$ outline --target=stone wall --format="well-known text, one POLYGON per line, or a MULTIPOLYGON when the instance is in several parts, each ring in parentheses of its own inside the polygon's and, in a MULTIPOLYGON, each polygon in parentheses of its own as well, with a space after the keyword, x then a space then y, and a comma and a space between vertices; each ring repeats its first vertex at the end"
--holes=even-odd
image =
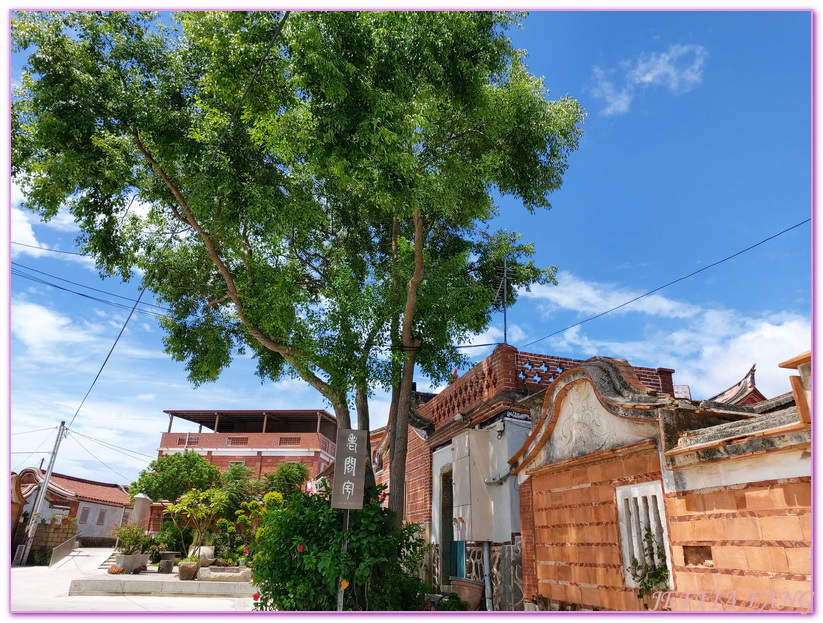
MULTIPOLYGON (((31 547, 31 552, 40 551, 46 552, 50 554, 52 549, 62 544, 73 536, 77 534, 77 526, 70 523, 61 523, 51 524, 47 523, 38 525, 35 534, 31 547)), ((25 538, 24 530, 21 530, 17 533, 25 538)), ((29 564, 31 564, 31 555, 29 558, 29 564)))

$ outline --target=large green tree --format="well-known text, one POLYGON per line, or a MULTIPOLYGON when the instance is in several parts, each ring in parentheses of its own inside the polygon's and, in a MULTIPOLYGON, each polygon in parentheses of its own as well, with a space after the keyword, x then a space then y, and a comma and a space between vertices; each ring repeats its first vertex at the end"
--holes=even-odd
MULTIPOLYGON (((30 50, 27 70, 12 102, 12 171, 26 192, 26 205, 48 220, 61 209, 71 210, 81 228, 80 247, 95 258, 101 271, 126 277, 141 269, 143 284, 172 310, 164 321, 166 351, 186 364, 193 383, 214 380, 237 352, 252 348, 262 377, 300 376, 331 403, 341 427, 350 428, 350 400, 357 404, 359 428, 369 428, 367 397, 378 383, 393 387, 392 492, 402 491, 408 414, 413 408, 412 377, 416 366, 441 379, 461 356, 452 344, 487 325, 492 310, 501 306, 491 275, 506 254, 514 272, 507 301, 515 302, 517 286, 553 281, 553 268, 540 270, 527 259, 532 249, 507 233, 477 234, 495 214, 493 192, 518 196, 529 210, 546 207, 579 140, 583 111, 571 97, 551 101, 541 80, 530 74, 505 32, 519 23, 520 15, 478 12, 312 12, 291 14, 232 121, 234 111, 284 16, 276 12, 193 12, 174 15, 180 32, 165 28, 153 14, 116 12, 23 12, 12 19, 13 48, 30 50)), ((399 511, 403 500, 394 495, 390 504, 399 511)))
POLYGON ((141 471, 137 480, 131 484, 130 493, 132 497, 141 492, 154 501, 175 501, 182 495, 191 490, 206 490, 212 488, 221 483, 221 474, 218 468, 210 464, 208 460, 193 451, 184 452, 161 456, 149 464, 146 470, 141 471))

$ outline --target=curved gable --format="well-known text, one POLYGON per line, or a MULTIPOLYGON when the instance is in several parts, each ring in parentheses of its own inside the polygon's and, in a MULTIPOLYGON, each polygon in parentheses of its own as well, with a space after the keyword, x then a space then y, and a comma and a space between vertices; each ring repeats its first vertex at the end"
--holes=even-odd
POLYGON ((546 390, 540 416, 529 438, 509 461, 512 473, 525 475, 525 470, 607 449, 623 446, 653 437, 658 433, 658 408, 675 405, 671 396, 658 394, 641 383, 626 361, 598 357, 584 362, 580 366, 562 373, 546 390))

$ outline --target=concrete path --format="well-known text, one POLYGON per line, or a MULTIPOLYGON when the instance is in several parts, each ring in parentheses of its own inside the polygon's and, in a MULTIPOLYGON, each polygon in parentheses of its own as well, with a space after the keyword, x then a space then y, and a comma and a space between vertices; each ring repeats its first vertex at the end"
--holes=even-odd
MULTIPOLYGON (((106 580, 113 577, 99 567, 108 557, 112 550, 96 548, 78 548, 73 553, 50 568, 40 566, 12 567, 10 571, 10 612, 215 612, 252 611, 253 601, 250 597, 226 597, 150 595, 122 595, 112 596, 94 595, 70 596, 69 591, 72 580, 81 579, 97 579, 106 580)), ((149 579, 147 574, 140 574, 141 581, 181 582, 172 574, 155 574, 149 579)))

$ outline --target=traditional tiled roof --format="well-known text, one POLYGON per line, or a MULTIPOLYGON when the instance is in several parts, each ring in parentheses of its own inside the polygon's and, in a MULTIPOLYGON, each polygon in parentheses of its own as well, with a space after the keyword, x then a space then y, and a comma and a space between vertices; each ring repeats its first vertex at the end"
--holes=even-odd
MULTIPOLYGON (((49 483, 49 492, 57 496, 71 500, 86 501, 119 506, 124 506, 130 504, 128 486, 119 484, 105 483, 83 479, 61 474, 52 473, 49 483)), ((45 477, 45 473, 40 468, 26 468, 20 472, 21 481, 27 483, 22 487, 25 497, 29 495, 45 477)))
POLYGON ((726 404, 744 406, 756 404, 765 401, 766 399, 755 386, 755 366, 754 364, 747 374, 737 383, 720 393, 708 399, 709 402, 714 402, 722 404, 726 404))

